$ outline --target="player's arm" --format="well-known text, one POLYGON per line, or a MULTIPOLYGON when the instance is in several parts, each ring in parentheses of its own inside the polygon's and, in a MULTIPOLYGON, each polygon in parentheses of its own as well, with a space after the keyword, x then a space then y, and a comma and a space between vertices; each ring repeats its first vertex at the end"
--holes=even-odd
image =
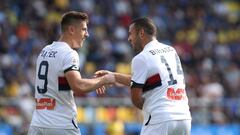
POLYGON ((143 93, 143 88, 145 84, 148 73, 148 69, 149 69, 147 64, 145 58, 140 55, 136 57, 132 60, 132 66, 131 68, 132 72, 131 83, 131 98, 132 102, 137 108, 142 109, 143 107, 144 102, 143 93))
POLYGON ((131 98, 132 102, 134 105, 135 106, 140 109, 142 109, 144 102, 144 98, 142 96, 142 88, 132 87, 131 90, 131 98))
POLYGON ((116 82, 117 83, 119 83, 126 86, 130 86, 131 82, 131 75, 121 73, 113 72, 106 70, 100 70, 96 72, 95 73, 96 78, 97 77, 102 76, 108 74, 113 74, 115 76, 116 82))
POLYGON ((115 80, 114 75, 108 74, 110 75, 106 75, 99 77, 91 79, 86 79, 82 78, 80 73, 79 70, 79 57, 76 51, 71 51, 65 55, 62 63, 63 63, 63 67, 64 73, 70 87, 73 91, 84 92, 84 93, 88 92, 93 91, 98 88, 104 85, 107 85, 115 83, 115 80))
POLYGON ((114 75, 110 74, 109 74, 99 77, 91 79, 85 79, 81 78, 79 71, 71 70, 72 71, 67 71, 65 74, 65 76, 70 86, 73 91, 80 91, 85 93, 88 92, 93 91, 98 88, 104 85, 107 85, 115 83, 115 80, 114 75))
POLYGON ((117 82, 126 86, 130 86, 131 84, 131 75, 120 73, 115 72, 112 74, 114 74, 116 81, 117 82))

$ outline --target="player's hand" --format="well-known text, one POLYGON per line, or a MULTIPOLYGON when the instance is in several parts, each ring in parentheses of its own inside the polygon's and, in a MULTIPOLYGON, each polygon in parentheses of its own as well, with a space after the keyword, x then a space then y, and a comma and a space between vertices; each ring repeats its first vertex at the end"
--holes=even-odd
POLYGON ((113 73, 110 73, 106 74, 103 76, 106 83, 106 85, 110 85, 110 86, 116 83, 115 75, 113 73))
MULTIPOLYGON (((99 94, 105 94, 106 88, 104 85, 96 89, 96 93, 99 94)), ((104 75, 94 75, 94 78, 100 77, 104 75)))
POLYGON ((96 71, 94 74, 94 77, 99 77, 103 76, 107 74, 112 74, 114 73, 107 70, 98 70, 100 71, 96 71))
POLYGON ((105 92, 107 89, 108 88, 114 86, 112 85, 105 85, 101 87, 96 89, 96 93, 99 94, 105 94, 105 92))
POLYGON ((96 93, 99 94, 105 94, 106 87, 104 86, 101 87, 96 89, 96 93))
POLYGON ((116 81, 114 74, 112 72, 106 70, 102 70, 95 72, 94 78, 95 76, 95 78, 98 77, 103 77, 105 83, 106 84, 101 87, 97 89, 96 88, 96 93, 99 94, 104 94, 106 90, 107 87, 110 87, 114 85, 116 81))
MULTIPOLYGON (((103 76, 107 74, 115 74, 113 72, 106 70, 100 70, 98 71, 97 71, 94 73, 94 77, 99 77, 103 76)), ((110 85, 110 87, 114 85, 115 86, 119 87, 123 87, 126 86, 116 81, 115 82, 115 83, 110 85)), ((107 87, 109 87, 108 85, 107 87)), ((106 90, 106 87, 105 88, 106 90)))
POLYGON ((94 77, 103 77, 104 79, 105 85, 110 85, 111 86, 115 84, 116 82, 115 76, 114 73, 107 70, 98 70, 100 71, 96 71, 94 74, 94 77))

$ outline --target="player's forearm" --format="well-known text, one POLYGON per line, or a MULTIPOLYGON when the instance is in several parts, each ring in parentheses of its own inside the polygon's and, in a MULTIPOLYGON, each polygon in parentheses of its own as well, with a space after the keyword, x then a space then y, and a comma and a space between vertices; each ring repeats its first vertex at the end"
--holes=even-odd
POLYGON ((132 98, 132 104, 133 102, 134 106, 141 110, 142 110, 144 102, 144 100, 145 99, 141 98, 138 100, 133 100, 132 98))
POLYGON ((67 71, 69 72, 65 73, 65 77, 66 77, 69 84, 72 90, 78 92, 82 92, 84 93, 96 90, 98 88, 102 87, 104 85, 114 84, 116 82, 115 78, 113 74, 109 74, 99 77, 98 77, 91 79, 87 79, 81 78, 81 76, 79 72, 75 71, 67 71))
POLYGON ((115 71, 114 75, 116 79, 116 82, 120 83, 126 86, 130 86, 131 82, 131 75, 119 73, 117 73, 115 71))
POLYGON ((104 77, 98 77, 100 78, 88 79, 81 79, 78 84, 79 84, 77 89, 82 92, 85 93, 96 90, 98 88, 106 84, 103 80, 104 77))

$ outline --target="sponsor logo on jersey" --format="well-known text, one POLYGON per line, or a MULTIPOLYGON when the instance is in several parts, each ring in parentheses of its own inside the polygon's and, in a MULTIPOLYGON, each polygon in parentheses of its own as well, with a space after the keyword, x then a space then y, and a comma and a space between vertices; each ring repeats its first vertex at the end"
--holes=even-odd
POLYGON ((34 100, 36 101, 36 108, 37 110, 40 109, 54 110, 56 104, 56 100, 55 99, 47 98, 40 98, 42 99, 38 99, 34 100))

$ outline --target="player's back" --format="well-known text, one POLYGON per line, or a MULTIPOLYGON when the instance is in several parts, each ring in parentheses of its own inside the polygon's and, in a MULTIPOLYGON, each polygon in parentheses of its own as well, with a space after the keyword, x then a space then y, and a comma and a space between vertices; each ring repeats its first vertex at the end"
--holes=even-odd
POLYGON ((36 70, 35 92, 36 104, 36 108, 33 115, 33 119, 31 125, 40 127, 55 128, 71 129, 77 125, 72 125, 76 123, 75 117, 76 119, 76 106, 74 101, 73 92, 70 88, 64 74, 69 67, 74 66, 78 67, 79 62, 77 52, 71 49, 66 43, 62 42, 53 42, 52 44, 47 46, 43 48, 37 59, 36 70))
POLYGON ((140 54, 137 55, 135 59, 140 59, 145 61, 145 65, 142 65, 142 69, 143 67, 147 68, 147 75, 145 83, 143 89, 143 96, 145 99, 143 107, 145 114, 145 120, 147 120, 150 114, 152 118, 150 123, 157 123, 170 120, 191 119, 188 103, 188 99, 185 90, 185 86, 184 77, 180 61, 178 56, 174 48, 170 46, 162 44, 155 40, 149 43, 140 54))

